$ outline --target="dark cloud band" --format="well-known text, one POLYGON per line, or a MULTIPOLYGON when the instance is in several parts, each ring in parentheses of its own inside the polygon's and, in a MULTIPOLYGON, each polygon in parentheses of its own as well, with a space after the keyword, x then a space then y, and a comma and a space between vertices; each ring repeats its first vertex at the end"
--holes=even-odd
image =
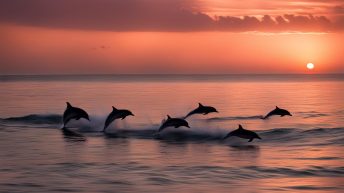
MULTIPOLYGON (((313 31, 325 32, 334 31, 342 31, 344 28, 344 17, 338 17, 336 21, 331 21, 327 18, 323 16, 301 15, 294 15, 288 14, 274 17, 267 15, 260 18, 248 16, 240 17, 227 17, 219 16, 214 19, 203 13, 195 12, 185 6, 182 0, 171 0, 167 1, 155 0, 29 0, 4 0, 0 2, 0 22, 43 27, 100 30, 123 31, 226 31, 298 31, 306 32, 313 31)), ((335 9, 341 12, 341 7, 335 9)))

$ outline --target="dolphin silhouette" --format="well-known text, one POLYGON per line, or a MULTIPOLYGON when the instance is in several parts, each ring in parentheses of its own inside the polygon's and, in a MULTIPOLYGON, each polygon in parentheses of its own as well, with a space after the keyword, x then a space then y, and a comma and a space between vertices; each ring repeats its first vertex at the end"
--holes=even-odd
POLYGON ((158 131, 159 132, 168 127, 173 127, 177 128, 183 126, 190 128, 190 127, 187 121, 181 118, 171 118, 168 114, 167 116, 167 120, 163 122, 158 131))
POLYGON ((68 102, 65 103, 67 103, 67 107, 65 111, 64 112, 63 117, 63 121, 64 125, 63 127, 64 129, 66 125, 70 120, 74 119, 79 120, 80 118, 84 118, 88 120, 90 120, 88 115, 87 112, 80 108, 74 107, 68 102))
POLYGON ((228 137, 234 136, 241 137, 239 138, 249 139, 248 143, 249 142, 253 141, 254 138, 261 139, 258 135, 258 134, 252 131, 244 129, 239 123, 239 128, 235 130, 228 133, 223 139, 230 138, 228 137))
POLYGON ((199 105, 198 107, 187 114, 184 118, 185 119, 190 116, 196 114, 201 114, 206 115, 213 112, 219 113, 218 112, 214 107, 209 106, 205 106, 200 103, 198 103, 199 105))
POLYGON ((125 109, 118 109, 113 106, 112 107, 112 111, 108 116, 105 122, 104 129, 103 127, 103 132, 105 132, 106 128, 115 120, 121 118, 122 120, 126 118, 126 117, 130 115, 133 116, 135 115, 130 111, 125 109))
POLYGON ((282 117, 288 115, 288 116, 292 116, 292 114, 288 111, 284 109, 282 109, 277 106, 276 107, 276 108, 268 113, 265 117, 261 118, 264 119, 266 119, 270 117, 270 116, 279 115, 282 117))

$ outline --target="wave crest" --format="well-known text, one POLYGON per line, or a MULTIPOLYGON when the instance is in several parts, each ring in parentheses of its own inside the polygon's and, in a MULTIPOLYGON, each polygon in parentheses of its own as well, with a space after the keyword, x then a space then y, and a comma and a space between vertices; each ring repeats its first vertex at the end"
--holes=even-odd
MULTIPOLYGON (((106 135, 110 137, 139 138, 164 140, 185 141, 213 141, 222 142, 222 138, 229 132, 237 128, 223 128, 219 129, 213 128, 208 128, 208 125, 204 124, 200 124, 190 129, 184 128, 166 128, 162 133, 157 133, 158 125, 149 124, 148 125, 134 126, 119 128, 115 125, 109 132, 113 132, 106 135)), ((287 144, 292 143, 298 145, 312 144, 315 145, 328 145, 332 144, 339 145, 344 145, 344 141, 342 137, 344 133, 344 128, 341 127, 337 128, 319 128, 307 129, 307 130, 299 128, 277 128, 266 130, 255 130, 262 138, 264 140, 254 140, 254 143, 272 143, 287 144)), ((46 115, 32 114, 30 115, 0 119, 0 123, 6 126, 16 125, 20 124, 24 127, 35 128, 39 128, 38 125, 43 125, 48 128, 53 128, 55 129, 62 124, 62 116, 57 114, 48 114, 46 115)), ((100 132, 103 125, 103 118, 96 117, 90 122, 76 122, 73 127, 78 127, 79 131, 91 136, 94 135, 90 133, 100 132)), ((233 137, 224 141, 232 145, 236 145, 241 142, 247 142, 247 139, 240 139, 233 137)), ((230 117, 230 119, 235 119, 239 118, 248 119, 257 119, 261 116, 250 116, 246 117, 230 117)), ((224 118, 216 118, 220 120, 224 118)), ((213 118, 209 120, 215 120, 213 118)))
POLYGON ((19 123, 19 122, 23 123, 36 124, 58 124, 62 123, 62 117, 61 115, 53 114, 44 115, 34 114, 30 114, 32 115, 28 115, 19 117, 12 117, 1 119, 2 121, 7 122, 14 122, 19 123))

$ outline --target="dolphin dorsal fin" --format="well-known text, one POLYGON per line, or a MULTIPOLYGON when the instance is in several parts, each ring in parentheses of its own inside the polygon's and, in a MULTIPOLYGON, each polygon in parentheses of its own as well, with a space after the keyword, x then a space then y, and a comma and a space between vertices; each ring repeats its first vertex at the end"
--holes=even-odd
POLYGON ((67 108, 71 108, 73 106, 68 102, 66 102, 67 106, 67 108))
POLYGON ((113 110, 117 110, 117 108, 116 108, 113 106, 112 105, 113 110))
POLYGON ((243 129, 242 125, 239 124, 239 128, 237 129, 243 129))
POLYGON ((276 105, 276 109, 279 109, 278 105, 277 107, 276 105))
POLYGON ((199 107, 203 107, 204 106, 200 103, 198 103, 199 105, 199 107))
POLYGON ((167 114, 167 119, 171 119, 172 118, 168 115, 167 114))

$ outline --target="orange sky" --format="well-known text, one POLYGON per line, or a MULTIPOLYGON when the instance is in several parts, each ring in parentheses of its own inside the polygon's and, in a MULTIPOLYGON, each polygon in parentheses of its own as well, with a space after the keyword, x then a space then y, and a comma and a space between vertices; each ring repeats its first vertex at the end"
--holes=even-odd
POLYGON ((169 1, 147 0, 110 1, 106 0, 72 0, 69 5, 66 0, 54 1, 49 4, 42 0, 34 0, 27 2, 13 0, 0 2, 0 74, 7 74, 113 73, 115 73, 344 73, 343 54, 344 36, 344 3, 340 0, 268 0, 264 1, 252 0, 235 1, 231 0, 174 0, 169 1), (308 62, 313 62, 317 67, 311 72, 305 67, 308 62))

